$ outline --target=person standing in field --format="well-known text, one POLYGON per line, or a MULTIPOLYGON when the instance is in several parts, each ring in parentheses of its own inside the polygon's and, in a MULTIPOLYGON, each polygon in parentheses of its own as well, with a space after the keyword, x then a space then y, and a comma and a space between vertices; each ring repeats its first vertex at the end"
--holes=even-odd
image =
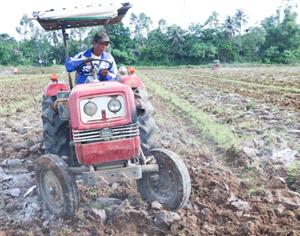
POLYGON ((103 32, 99 33, 96 33, 94 37, 92 42, 93 46, 92 48, 85 51, 79 53, 73 57, 67 58, 65 65, 68 72, 71 72, 77 70, 76 80, 76 84, 80 84, 89 82, 94 79, 91 73, 91 63, 93 63, 93 66, 98 69, 99 73, 98 74, 98 79, 101 81, 115 80, 118 71, 116 65, 115 61, 112 55, 106 51, 110 43, 109 38, 107 34, 103 32), (106 60, 111 63, 111 67, 108 62, 99 61, 95 61, 84 63, 89 58, 106 60), (78 67, 81 63, 82 65, 79 69, 78 67), (107 69, 100 69, 105 68, 107 69))

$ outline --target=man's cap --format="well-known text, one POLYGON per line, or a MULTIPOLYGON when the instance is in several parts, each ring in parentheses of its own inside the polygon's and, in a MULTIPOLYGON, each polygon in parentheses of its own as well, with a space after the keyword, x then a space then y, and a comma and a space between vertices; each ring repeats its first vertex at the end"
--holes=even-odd
POLYGON ((110 42, 109 39, 108 35, 106 33, 102 32, 98 33, 96 33, 93 39, 93 42, 98 43, 106 42, 110 42))

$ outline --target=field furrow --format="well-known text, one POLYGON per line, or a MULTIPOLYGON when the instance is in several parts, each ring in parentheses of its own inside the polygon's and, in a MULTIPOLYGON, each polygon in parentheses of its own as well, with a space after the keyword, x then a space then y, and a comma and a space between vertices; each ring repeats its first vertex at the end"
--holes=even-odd
POLYGON ((176 69, 173 70, 159 70, 154 72, 150 70, 146 71, 146 74, 149 73, 153 79, 156 77, 161 78, 163 77, 167 79, 183 81, 188 85, 197 87, 206 86, 214 89, 214 90, 238 94, 244 97, 248 97, 257 101, 261 103, 265 103, 292 109, 298 111, 300 110, 300 82, 295 83, 298 86, 289 86, 285 83, 277 84, 278 85, 270 84, 262 84, 258 82, 245 81, 241 80, 229 79, 224 74, 223 77, 217 74, 218 72, 214 74, 210 73, 209 75, 205 70, 201 71, 199 68, 197 73, 187 70, 183 72, 176 69))
POLYGON ((81 196, 80 208, 74 219, 68 220, 51 217, 50 213, 39 201, 36 190, 26 193, 35 185, 34 176, 35 160, 41 156, 43 151, 41 112, 41 100, 44 88, 50 82, 46 74, 20 75, 0 78, 0 234, 3 230, 9 235, 145 235, 262 235, 296 235, 300 230, 299 224, 300 214, 300 198, 298 193, 294 192, 300 189, 300 115, 297 106, 299 99, 299 68, 221 68, 217 73, 207 69, 195 68, 172 68, 166 69, 144 68, 140 70, 139 74, 151 95, 155 111, 154 117, 160 130, 157 142, 162 146, 177 153, 187 165, 192 180, 192 191, 189 203, 185 208, 178 211, 175 219, 167 227, 156 224, 159 214, 170 214, 168 210, 158 210, 142 201, 137 191, 135 182, 122 179, 115 182, 99 181, 96 187, 89 187, 78 184, 81 196), (114 202, 110 205, 103 207, 98 203, 108 199, 114 202), (104 211, 107 217, 104 222, 99 213, 104 211), (284 107, 283 100, 287 103, 284 107))

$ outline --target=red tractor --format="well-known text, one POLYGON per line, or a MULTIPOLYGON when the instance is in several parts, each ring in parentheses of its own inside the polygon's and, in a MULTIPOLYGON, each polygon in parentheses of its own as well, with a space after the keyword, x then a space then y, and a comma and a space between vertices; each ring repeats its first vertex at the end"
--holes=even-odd
MULTIPOLYGON (((90 72, 95 75, 94 82, 77 85, 73 88, 71 75, 69 72, 69 86, 59 81, 55 75, 51 77, 52 83, 45 88, 42 106, 42 113, 45 154, 37 160, 35 172, 38 191, 41 198, 52 213, 64 217, 72 217, 75 213, 79 206, 79 193, 76 182, 80 180, 87 185, 95 185, 98 178, 120 178, 137 180, 137 186, 142 198, 149 202, 158 201, 167 209, 176 210, 185 206, 189 198, 191 189, 191 183, 188 171, 182 160, 175 153, 159 147, 153 135, 159 131, 152 116, 153 109, 146 91, 140 78, 130 68, 129 73, 125 73, 119 82, 100 82, 97 78, 97 71, 92 67, 90 72)), ((68 57, 68 48, 66 28, 70 28, 110 24, 120 22, 131 5, 123 4, 115 9, 110 5, 111 15, 105 6, 96 6, 105 8, 105 14, 98 13, 92 17, 85 12, 88 17, 79 17, 73 12, 60 12, 56 18, 54 11, 36 14, 36 18, 45 30, 62 30, 66 52, 68 57)), ((96 12, 94 7, 92 12, 96 12)))

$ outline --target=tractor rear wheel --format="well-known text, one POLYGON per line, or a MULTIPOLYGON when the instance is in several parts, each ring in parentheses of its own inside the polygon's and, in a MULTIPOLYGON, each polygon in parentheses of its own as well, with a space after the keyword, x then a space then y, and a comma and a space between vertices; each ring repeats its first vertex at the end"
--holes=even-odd
POLYGON ((36 163, 35 174, 36 181, 39 194, 41 198, 45 203, 48 209, 54 214, 63 217, 73 217, 75 214, 79 206, 79 194, 77 186, 75 181, 73 175, 69 174, 67 164, 59 157, 55 155, 51 154, 47 154, 39 158, 36 163))
POLYGON ((70 156, 70 149, 69 144, 70 140, 69 127, 68 121, 62 120, 59 118, 59 114, 54 109, 54 104, 56 97, 43 96, 42 109, 43 132, 44 140, 45 153, 54 154, 60 156, 70 156))
POLYGON ((141 100, 144 111, 143 113, 138 115, 138 119, 137 117, 139 127, 141 142, 141 147, 143 152, 146 156, 150 155, 150 151, 155 148, 158 148, 158 144, 156 138, 159 131, 159 129, 157 126, 153 117, 154 110, 149 98, 149 96, 146 90, 144 89, 139 89, 135 94, 135 99, 141 100))
POLYGON ((158 201, 165 207, 170 210, 177 210, 185 206, 188 202, 191 191, 191 182, 189 174, 187 169, 184 163, 175 153, 165 149, 155 149, 151 151, 151 153, 159 166, 159 173, 143 173, 142 179, 139 179, 137 182, 138 191, 139 191, 143 199, 150 203, 154 201, 158 201))

